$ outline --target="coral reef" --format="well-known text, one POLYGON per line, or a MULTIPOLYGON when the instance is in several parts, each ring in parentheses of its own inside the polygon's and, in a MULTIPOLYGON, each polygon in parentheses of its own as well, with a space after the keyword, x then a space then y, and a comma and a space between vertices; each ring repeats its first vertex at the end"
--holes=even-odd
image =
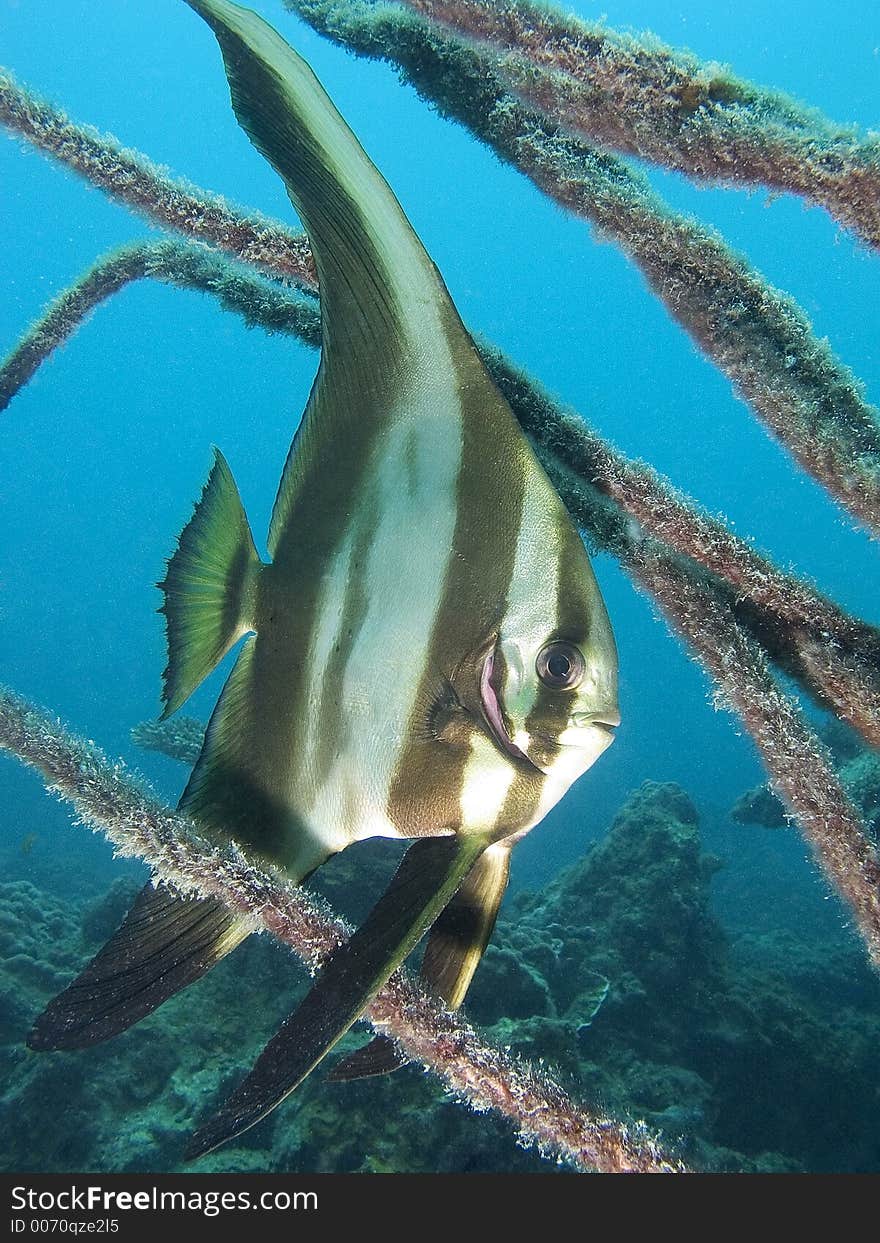
MULTIPOLYGON (((647 783, 630 797, 604 838, 539 894, 521 892, 508 903, 473 986, 467 1009, 494 1039, 525 1055, 542 1057, 603 1107, 661 1128, 696 1168, 752 1170, 871 1170, 880 1160, 875 1100, 880 1063, 880 987, 852 943, 810 944, 788 931, 729 939, 711 913, 711 886, 718 862, 702 854, 697 814, 688 796, 676 786, 647 783)), ((23 1048, 24 1035, 42 1004, 100 944, 136 887, 129 878, 99 901, 70 906, 22 881, 0 884, 0 940, 16 952, 4 962, 0 1062, 9 1088, 0 1104, 0 1168, 166 1170, 178 1168, 189 1122, 235 1082, 269 1032, 307 986, 287 951, 267 938, 252 938, 205 978, 125 1036, 86 1053, 35 1055, 23 1048)), ((536 1153, 519 1148, 499 1119, 460 1110, 435 1081, 410 1065, 389 1078, 354 1083, 306 1082, 296 1103, 197 1165, 196 1170, 535 1171, 547 1168, 536 1153)), ((327 878, 335 897, 345 893, 353 910, 368 904, 389 861, 373 842, 365 855, 346 851, 327 878)), ((347 1038, 343 1053, 364 1037, 357 1031, 347 1038)))
POLYGON ((850 941, 833 946, 796 939, 791 931, 729 939, 712 914, 710 892, 719 860, 702 854, 696 810, 686 794, 675 786, 646 783, 623 807, 605 838, 539 895, 518 895, 507 908, 472 989, 468 1011, 497 1038, 530 1055, 540 1049, 618 1114, 636 1114, 680 1142, 683 1155, 697 1169, 875 1169, 880 1158, 880 1139, 873 1102, 880 1061, 880 987, 850 941), (531 1017, 505 1017, 519 1012, 529 1006, 531 1017))
POLYGON ((679 1064, 691 1039, 708 1023, 707 1007, 722 988, 725 941, 708 908, 709 883, 714 863, 701 857, 698 816, 689 798, 678 786, 647 783, 630 797, 603 840, 538 895, 518 896, 506 918, 515 920, 509 932, 509 949, 487 951, 485 969, 475 981, 470 1009, 479 1022, 491 1018, 491 998, 500 994, 503 980, 492 978, 505 954, 515 953, 522 972, 537 976, 546 988, 549 1004, 543 1012, 558 1027, 557 1044, 565 1032, 566 1068, 574 1074, 580 1061, 587 1062, 587 1081, 597 1084, 604 1100, 611 1089, 619 1105, 625 1104, 615 1083, 614 1053, 621 1047, 651 1062, 679 1064), (596 992, 599 979, 605 983, 600 1002, 596 992))

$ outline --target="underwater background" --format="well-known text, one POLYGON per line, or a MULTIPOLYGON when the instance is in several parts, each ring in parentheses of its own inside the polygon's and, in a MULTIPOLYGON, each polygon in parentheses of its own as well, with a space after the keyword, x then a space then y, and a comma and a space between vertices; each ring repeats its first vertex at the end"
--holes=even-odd
MULTIPOLYGON (((708 680, 608 556, 595 562, 620 649, 622 725, 614 746, 514 853, 511 890, 466 1009, 499 1042, 548 1061, 575 1095, 650 1122, 697 1168, 862 1171, 880 1168, 880 988, 842 908, 814 867, 795 828, 748 823, 732 806, 764 777, 750 742, 729 714, 714 710, 708 680)), ((165 646, 155 585, 219 445, 230 463, 260 545, 287 451, 315 371, 315 354, 287 338, 248 329, 206 297, 144 280, 103 305, 8 408, 0 439, 0 678, 138 769, 170 803, 178 797, 187 769, 134 746, 130 728, 157 715, 165 646)), ((856 614, 877 621, 875 547, 766 434, 621 256, 399 83, 393 71, 333 48, 274 0, 253 4, 306 57, 401 201, 470 328, 489 338, 629 455, 641 458, 856 614)), ((259 938, 127 1035, 85 1054, 32 1054, 23 1043, 34 1017, 109 935, 146 872, 79 828, 19 764, 0 758, 0 1165, 5 1170, 165 1170, 179 1168, 187 1135, 238 1080, 306 984, 305 972, 284 951, 259 938)), ((281 183, 236 127, 216 46, 196 16, 177 0, 0 0, 0 63, 66 110, 195 182, 284 221, 293 217, 281 183)), ((415 1068, 382 1081, 328 1085, 320 1072, 258 1128, 191 1168, 220 1170, 543 1170, 551 1168, 494 1119, 469 1113, 415 1068)), ((571 10, 729 64, 743 77, 787 91, 841 122, 878 125, 880 20, 869 0, 745 0, 731 7, 697 1, 620 0, 613 5, 569 4, 571 10)), ((698 189, 683 178, 650 168, 649 179, 671 205, 711 223, 773 283, 793 295, 876 401, 880 392, 880 261, 819 210, 768 192, 698 189)), ((49 299, 109 248, 150 234, 147 225, 18 142, 0 141, 0 354, 8 350, 49 299)), ((328 866, 324 889, 346 914, 363 915, 396 854, 382 842, 328 866)), ((880 765, 838 729, 828 735, 849 788, 870 817, 880 809, 880 765)), ((185 709, 206 719, 226 673, 224 666, 185 709)))

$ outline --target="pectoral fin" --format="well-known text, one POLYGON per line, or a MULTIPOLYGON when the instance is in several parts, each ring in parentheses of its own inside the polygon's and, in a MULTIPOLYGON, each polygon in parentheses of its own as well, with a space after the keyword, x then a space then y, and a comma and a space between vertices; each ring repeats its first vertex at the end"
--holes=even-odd
POLYGON ((247 936, 250 928, 234 917, 224 905, 213 899, 180 898, 164 887, 148 884, 138 896, 120 928, 71 985, 51 1002, 38 1019, 27 1041, 30 1048, 40 1051, 83 1048, 115 1036, 139 1021, 182 988, 198 979, 247 936))
POLYGON ((359 930, 331 956, 310 992, 264 1049, 253 1070, 213 1119, 195 1135, 186 1154, 190 1159, 201 1156, 253 1126, 293 1091, 361 1015, 365 1007, 404 960, 450 899, 485 847, 479 838, 443 837, 417 841, 406 854, 389 887, 359 930))
MULTIPOLYGON (((488 847, 478 859, 455 895, 435 922, 430 934, 420 972, 421 980, 442 998, 451 1010, 460 1006, 494 929, 498 911, 509 880, 510 847, 502 842, 488 847)), ((371 1041, 337 1064, 327 1077, 332 1081, 347 1081, 390 1073, 406 1063, 390 1038, 379 1034, 371 1041)))
POLYGON ((163 719, 179 708, 240 638, 253 628, 253 606, 254 586, 260 563, 234 479, 222 454, 215 449, 215 461, 192 517, 180 534, 177 549, 169 561, 165 578, 158 586, 163 590, 168 646, 168 663, 163 676, 163 719))

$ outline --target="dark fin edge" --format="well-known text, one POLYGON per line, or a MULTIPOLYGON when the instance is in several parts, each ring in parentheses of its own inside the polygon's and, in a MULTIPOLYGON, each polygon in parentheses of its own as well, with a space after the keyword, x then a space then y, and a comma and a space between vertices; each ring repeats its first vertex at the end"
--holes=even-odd
POLYGON ((121 926, 75 980, 49 1004, 37 1020, 27 1042, 31 1049, 41 1051, 84 1048, 114 1037, 148 1015, 176 992, 197 980, 246 937, 247 929, 216 899, 181 898, 165 888, 148 883, 138 896, 121 926))

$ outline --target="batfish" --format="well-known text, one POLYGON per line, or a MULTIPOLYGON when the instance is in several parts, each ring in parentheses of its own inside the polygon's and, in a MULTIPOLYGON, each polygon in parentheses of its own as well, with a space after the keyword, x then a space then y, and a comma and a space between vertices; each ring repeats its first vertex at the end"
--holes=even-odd
MULTIPOLYGON (((616 649, 607 613, 579 533, 475 349, 440 276, 387 185, 304 61, 256 14, 224 0, 186 0, 211 27, 221 48, 237 121, 282 178, 310 239, 319 278, 322 331, 321 364, 281 479, 268 534, 268 560, 260 560, 231 472, 220 452, 162 581, 169 656, 163 684, 164 716, 176 711, 232 648, 240 645, 179 806, 209 834, 228 839, 298 883, 349 843, 375 836, 413 839, 387 891, 354 936, 334 953, 305 999, 266 1047, 250 1075, 194 1140, 188 1155, 201 1155, 252 1126, 296 1087, 359 1017, 377 991, 431 927, 421 975, 451 1007, 460 1005, 493 927, 507 881, 511 846, 540 820, 609 745, 618 722, 616 649)), ((35 1049, 81 1048, 122 1032, 207 971, 245 938, 250 929, 215 899, 182 898, 160 884, 146 886, 113 938, 38 1020, 28 1043, 35 1049)), ((381 1036, 338 1068, 338 1079, 391 1070, 401 1059, 381 1036)))

